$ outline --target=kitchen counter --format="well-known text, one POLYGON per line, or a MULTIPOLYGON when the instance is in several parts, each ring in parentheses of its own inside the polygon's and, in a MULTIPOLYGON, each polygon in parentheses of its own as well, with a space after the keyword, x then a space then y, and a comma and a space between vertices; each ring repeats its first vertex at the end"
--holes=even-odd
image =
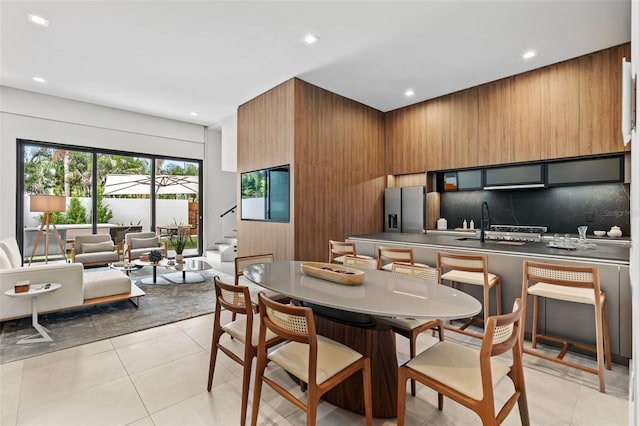
MULTIPOLYGON (((553 234, 544 234, 542 242, 527 242, 521 245, 513 245, 514 242, 487 240, 482 244, 474 231, 443 230, 439 231, 429 231, 425 234, 393 233, 379 233, 350 236, 346 239, 356 244, 357 253, 377 257, 377 246, 412 247, 415 261, 432 266, 436 265, 438 251, 479 253, 486 255, 490 272, 501 276, 502 300, 502 312, 509 312, 516 297, 521 297, 523 260, 527 260, 572 265, 594 265, 598 267, 601 287, 606 293, 609 305, 608 310, 612 356, 612 361, 626 365, 632 353, 631 306, 631 289, 629 271, 630 241, 621 238, 611 239, 588 238, 587 242, 596 244, 596 248, 569 250, 547 247, 548 243, 553 240, 553 234)), ((541 304, 541 313, 538 325, 541 332, 578 341, 587 344, 595 342, 595 328, 593 317, 593 308, 585 305, 564 303, 559 307, 551 309, 545 308, 560 302, 544 300, 541 304)), ((464 291, 482 300, 482 286, 464 286, 464 291)), ((495 299, 490 297, 491 313, 495 312, 495 299)), ((530 332, 531 322, 530 317, 524 330, 530 332)), ((574 241, 578 236, 571 236, 574 241)))
POLYGON ((492 241, 486 240, 482 244, 473 232, 455 231, 428 231, 427 234, 389 233, 380 233, 350 236, 349 240, 375 241, 381 244, 388 243, 395 243, 447 249, 451 248, 504 254, 511 254, 520 256, 563 259, 567 260, 606 263, 624 265, 629 265, 629 255, 630 242, 622 240, 615 241, 592 239, 588 239, 588 243, 596 243, 596 249, 585 249, 567 250, 548 247, 549 241, 537 242, 527 242, 522 245, 516 245, 508 241, 492 241))

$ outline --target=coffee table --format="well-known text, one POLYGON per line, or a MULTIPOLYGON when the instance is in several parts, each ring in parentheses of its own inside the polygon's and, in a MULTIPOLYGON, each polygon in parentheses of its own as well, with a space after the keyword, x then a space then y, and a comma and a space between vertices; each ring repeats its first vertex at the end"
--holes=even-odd
POLYGON ((211 265, 202 260, 190 259, 186 259, 182 262, 177 262, 170 267, 174 268, 177 272, 171 273, 164 275, 164 278, 175 283, 198 283, 206 281, 201 274, 195 272, 211 269, 211 265))
POLYGON ((133 262, 116 262, 108 264, 110 265, 108 266, 113 269, 119 270, 125 272, 129 277, 130 272, 136 270, 141 269, 144 265, 140 265, 133 262))
POLYGON ((143 261, 139 259, 134 259, 133 263, 141 268, 151 266, 153 270, 152 277, 149 277, 141 279, 140 282, 144 284, 168 284, 172 283, 162 277, 157 277, 157 267, 160 266, 165 268, 169 268, 167 259, 163 259, 158 263, 154 263, 147 261, 143 261))
POLYGON ((50 342, 53 340, 48 333, 50 331, 38 322, 38 313, 37 300, 38 296, 54 292, 62 287, 62 285, 58 283, 49 283, 47 284, 31 284, 30 289, 26 292, 16 293, 14 288, 9 289, 4 292, 7 296, 19 298, 22 297, 31 297, 32 313, 32 325, 39 333, 23 338, 16 343, 20 344, 42 342, 50 342))

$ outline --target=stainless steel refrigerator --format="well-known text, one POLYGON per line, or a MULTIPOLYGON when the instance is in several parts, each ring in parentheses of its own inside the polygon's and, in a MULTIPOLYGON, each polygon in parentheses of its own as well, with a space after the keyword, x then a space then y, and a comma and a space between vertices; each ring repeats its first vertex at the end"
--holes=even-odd
POLYGON ((384 227, 384 232, 422 233, 425 228, 425 186, 415 186, 411 187, 385 188, 385 211, 384 218, 385 222, 384 227))

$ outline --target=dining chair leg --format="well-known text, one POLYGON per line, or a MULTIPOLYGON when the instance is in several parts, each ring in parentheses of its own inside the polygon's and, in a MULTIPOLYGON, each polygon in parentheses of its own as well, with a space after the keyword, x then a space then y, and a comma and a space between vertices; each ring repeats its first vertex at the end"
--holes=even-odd
POLYGON ((266 353, 262 356, 259 354, 257 358, 254 385, 254 394, 252 404, 252 411, 251 426, 257 426, 257 422, 260 402, 261 395, 261 391, 263 384, 262 377, 266 368, 267 362, 266 353))
POLYGON ((307 400, 306 415, 307 419, 306 422, 307 426, 316 426, 317 410, 318 406, 321 395, 316 391, 309 389, 307 400))
POLYGON ((605 392, 604 367, 604 347, 603 324, 603 310, 597 302, 594 308, 595 313, 596 335, 596 353, 598 369, 599 385, 600 392, 605 392))
MULTIPOLYGON (((410 359, 413 359, 416 355, 416 347, 417 333, 413 332, 409 340, 410 346, 410 359)), ((414 398, 416 394, 416 383, 415 379, 410 379, 411 387, 411 394, 414 398)))
POLYGON ((253 348, 247 344, 245 346, 245 358, 244 356, 245 364, 243 367, 242 395, 241 419, 240 424, 245 426, 246 420, 247 409, 248 401, 248 397, 250 381, 251 373, 251 361, 253 357, 251 352, 253 348))
MULTIPOLYGON (((218 348, 218 344, 222 334, 221 330, 218 330, 215 326, 214 329, 212 339, 211 351, 210 358, 209 373, 208 380, 207 391, 211 392, 212 386, 214 373, 217 356, 218 348)), ((219 318, 216 318, 214 324, 218 324, 219 318)))
POLYGON ((397 426, 404 426, 405 421, 406 387, 407 378, 406 368, 400 367, 398 370, 397 410, 397 426))
POLYGON ((365 413, 367 424, 367 426, 372 426, 373 418, 372 396, 371 381, 371 364, 369 358, 365 358, 363 361, 364 365, 363 372, 364 402, 365 406, 365 413))
POLYGON ((496 289, 497 312, 497 316, 502 314, 502 310, 501 299, 502 301, 501 292, 501 282, 499 278, 498 278, 496 283, 494 286, 496 289))

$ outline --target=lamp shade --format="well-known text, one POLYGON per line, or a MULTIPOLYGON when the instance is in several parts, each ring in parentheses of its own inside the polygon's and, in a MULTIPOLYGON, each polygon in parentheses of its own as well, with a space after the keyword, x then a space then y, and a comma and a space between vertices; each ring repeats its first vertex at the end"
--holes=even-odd
POLYGON ((30 212, 62 212, 66 211, 66 196, 44 195, 31 195, 30 198, 30 212))

